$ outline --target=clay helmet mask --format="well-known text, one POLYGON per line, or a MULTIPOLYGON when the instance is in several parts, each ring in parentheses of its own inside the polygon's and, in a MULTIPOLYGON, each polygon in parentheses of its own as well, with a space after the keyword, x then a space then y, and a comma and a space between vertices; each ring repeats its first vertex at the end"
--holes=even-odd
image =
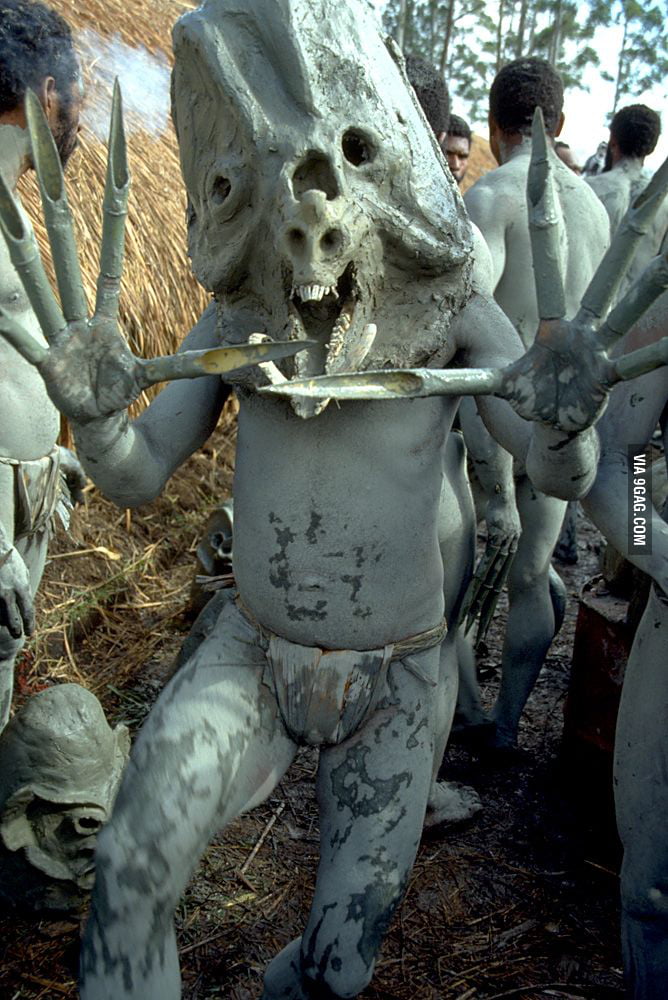
POLYGON ((172 104, 189 204, 189 249, 196 277, 225 306, 219 310, 222 340, 237 343, 258 330, 277 338, 315 339, 319 345, 280 365, 288 376, 341 372, 387 364, 417 364, 431 356, 469 292, 471 231, 460 195, 405 75, 401 53, 382 37, 375 13, 364 0, 207 0, 200 8, 183 16, 175 26, 172 104))
POLYGON ((0 736, 0 836, 4 850, 26 861, 26 883, 30 881, 29 869, 35 869, 37 882, 57 881, 66 897, 68 883, 74 897, 92 887, 94 841, 101 826, 108 819, 129 750, 129 736, 126 726, 109 727, 97 697, 77 684, 63 684, 52 687, 32 697, 13 718, 0 736))

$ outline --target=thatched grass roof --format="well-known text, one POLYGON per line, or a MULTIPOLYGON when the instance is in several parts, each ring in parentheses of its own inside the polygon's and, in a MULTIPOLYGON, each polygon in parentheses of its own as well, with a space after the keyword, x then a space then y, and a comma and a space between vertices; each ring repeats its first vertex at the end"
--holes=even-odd
MULTIPOLYGON (((121 302, 121 324, 134 350, 147 356, 172 352, 201 312, 208 298, 192 276, 186 254, 185 198, 174 131, 168 114, 159 127, 153 119, 143 128, 141 106, 128 120, 128 141, 132 183, 126 241, 126 263, 121 302)), ((97 40, 102 51, 106 42, 142 58, 134 85, 146 99, 157 98, 168 108, 168 70, 171 59, 171 27, 179 15, 196 4, 167 0, 133 0, 48 0, 70 22, 80 47, 88 101, 83 115, 80 147, 67 168, 67 188, 77 230, 84 279, 91 303, 94 299, 100 241, 102 197, 106 163, 106 143, 91 128, 101 110, 106 121, 112 83, 108 53, 94 51, 97 40), (163 73, 147 77, 144 69, 152 60, 163 73)), ((36 181, 32 172, 21 186, 21 197, 36 227, 40 244, 45 245, 36 181)), ((122 89, 124 72, 118 71, 122 89)), ((134 83, 126 78, 124 86, 134 83)))

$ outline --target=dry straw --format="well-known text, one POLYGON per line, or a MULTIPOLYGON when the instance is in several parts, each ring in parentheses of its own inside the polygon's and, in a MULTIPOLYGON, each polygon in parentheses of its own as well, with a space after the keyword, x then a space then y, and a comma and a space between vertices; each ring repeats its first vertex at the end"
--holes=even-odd
MULTIPOLYGON (((121 301, 121 325, 133 349, 146 356, 173 352, 203 310, 208 298, 192 276, 186 252, 185 197, 174 130, 169 119, 163 132, 142 131, 135 120, 128 136, 132 184, 126 242, 126 262, 121 301)), ((142 47, 163 61, 171 60, 171 28, 180 14, 196 5, 167 0, 136 0, 131 5, 124 0, 49 0, 68 21, 78 40, 88 31, 103 39, 120 41, 138 51, 142 47)), ((67 169, 67 190, 75 221, 83 274, 89 301, 94 302, 101 229, 101 209, 106 163, 106 143, 84 126, 79 148, 67 169)), ((90 56, 90 48, 82 50, 82 62, 89 106, 83 120, 90 116, 90 102, 108 102, 110 85, 99 73, 106 68, 90 56)), ((21 186, 21 197, 35 225, 41 247, 46 245, 36 181, 31 171, 21 186)))

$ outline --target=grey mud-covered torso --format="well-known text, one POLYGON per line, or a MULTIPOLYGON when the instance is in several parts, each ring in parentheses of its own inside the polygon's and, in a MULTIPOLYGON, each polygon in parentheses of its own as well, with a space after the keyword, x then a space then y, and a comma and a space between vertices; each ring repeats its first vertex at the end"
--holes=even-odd
POLYGON ((437 532, 439 498, 441 493, 444 443, 456 408, 456 401, 439 399, 334 405, 308 422, 294 415, 287 402, 268 400, 251 391, 241 390, 237 465, 235 477, 235 574, 242 599, 262 624, 293 641, 312 646, 360 649, 377 647, 433 627, 443 615, 443 572, 437 532))

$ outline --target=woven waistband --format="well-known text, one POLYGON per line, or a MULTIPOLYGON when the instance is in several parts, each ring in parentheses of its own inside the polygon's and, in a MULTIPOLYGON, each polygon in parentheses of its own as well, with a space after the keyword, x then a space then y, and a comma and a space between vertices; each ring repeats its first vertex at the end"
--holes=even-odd
MULTIPOLYGON (((438 624, 427 630, 389 644, 392 650, 390 660, 396 660, 425 651, 439 645, 443 641, 448 629, 447 622, 444 617, 438 624)), ((236 605, 241 613, 267 642, 274 638, 286 638, 272 631, 258 621, 244 603, 239 595, 236 596, 236 605)), ((311 646, 303 648, 320 649, 320 647, 311 646)), ((356 650, 352 652, 366 652, 356 650)), ((325 652, 332 650, 321 650, 325 652)))

